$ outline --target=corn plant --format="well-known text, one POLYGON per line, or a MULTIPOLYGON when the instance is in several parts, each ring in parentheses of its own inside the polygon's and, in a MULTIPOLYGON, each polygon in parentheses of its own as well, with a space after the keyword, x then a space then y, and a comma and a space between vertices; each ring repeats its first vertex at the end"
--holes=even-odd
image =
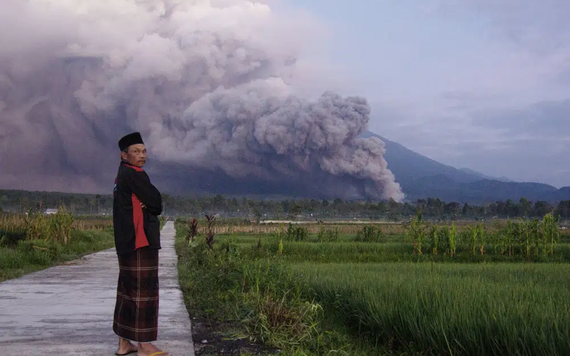
POLYGON ((560 239, 560 233, 559 228, 558 219, 554 217, 550 212, 549 214, 545 215, 542 222, 542 226, 544 233, 544 240, 545 242, 544 247, 544 251, 546 255, 546 247, 549 242, 550 246, 548 253, 553 256, 554 252, 554 247, 560 239))
POLYGON ((543 239, 544 232, 542 228, 541 227, 541 223, 539 219, 534 219, 531 224, 531 228, 533 232, 532 235, 532 239, 531 243, 532 243, 533 254, 537 256, 541 254, 541 250, 540 246, 541 242, 543 239))
POLYGON ((418 210, 416 214, 416 218, 411 220, 407 230, 406 236, 410 237, 414 242, 414 254, 422 255, 422 245, 425 235, 427 227, 422 218, 422 213, 418 210))
POLYGON ((37 239, 42 239, 46 241, 57 242, 67 244, 71 235, 73 220, 73 215, 64 208, 66 207, 61 207, 55 215, 45 216, 38 212, 34 215, 30 210, 24 219, 26 227, 28 239, 32 240, 37 239))
POLYGON ((480 243, 479 244, 479 251, 481 255, 485 254, 484 246, 485 247, 487 243, 487 235, 485 231, 484 226, 483 224, 478 224, 476 228, 477 228, 478 235, 480 243))
POLYGON ((489 236, 489 242, 493 247, 493 253, 496 255, 502 254, 502 237, 503 235, 499 232, 495 232, 497 233, 490 233, 489 236))
POLYGON ((198 222, 194 217, 188 224, 188 232, 186 236, 186 242, 193 242, 195 238, 198 234, 198 222))
POLYGON ((67 244, 71 235, 72 226, 73 218, 72 214, 63 207, 58 210, 56 214, 48 219, 48 232, 46 237, 46 241, 50 240, 55 241, 63 242, 63 244, 67 244))
POLYGON ((379 227, 371 226, 363 226, 361 230, 357 232, 357 233, 355 241, 360 242, 380 242, 382 236, 382 232, 379 227))
POLYGON ((457 233, 455 223, 452 223, 452 227, 449 231, 449 246, 450 256, 453 257, 455 256, 457 247, 457 233))
POLYGON ((34 239, 41 239, 44 232, 44 221, 46 218, 38 211, 35 216, 30 209, 24 219, 26 225, 26 229, 28 233, 28 238, 33 240, 34 239))
POLYGON ((471 239, 471 251, 474 256, 476 254, 476 250, 478 246, 478 242, 479 232, 476 226, 470 226, 469 229, 469 235, 471 239))
POLYGON ((509 256, 513 254, 513 244, 515 240, 516 236, 515 238, 516 233, 515 228, 512 223, 510 219, 508 219, 507 224, 507 229, 506 233, 504 237, 505 252, 506 254, 507 251, 509 256))
POLYGON ((438 253, 438 249, 440 234, 439 227, 436 223, 436 225, 432 226, 427 236, 427 240, 429 244, 429 248, 430 248, 433 255, 437 255, 438 253))
POLYGON ((213 215, 206 215, 207 223, 207 229, 205 238, 208 246, 209 250, 212 250, 213 248, 215 233, 213 227, 215 223, 215 216, 213 215))
POLYGON ((4 216, 0 215, 0 246, 13 247, 17 245, 19 241, 25 240, 27 236, 27 231, 23 219, 17 216, 4 216))
POLYGON ((283 226, 281 225, 279 229, 277 237, 278 241, 278 255, 282 255, 283 251, 283 226))
POLYGON ((287 240, 300 242, 305 241, 308 239, 308 231, 306 227, 300 226, 292 227, 294 226, 290 223, 288 227, 287 234, 286 233, 287 240))
MULTIPOLYGON (((540 240, 541 236, 539 229, 539 223, 537 219, 533 219, 535 220, 524 222, 525 244, 525 253, 526 257, 531 257, 533 245, 537 247, 537 242, 540 240)), ((535 254, 536 252, 536 247, 535 248, 535 254)))
POLYGON ((321 227, 318 234, 318 238, 319 242, 333 242, 338 241, 339 235, 339 230, 337 226, 333 229, 325 229, 321 227))

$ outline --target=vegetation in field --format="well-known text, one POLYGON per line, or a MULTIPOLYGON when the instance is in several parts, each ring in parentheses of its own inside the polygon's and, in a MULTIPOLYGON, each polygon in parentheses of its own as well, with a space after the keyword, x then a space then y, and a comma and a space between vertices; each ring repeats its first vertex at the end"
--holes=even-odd
POLYGON ((217 245, 210 251, 201 238, 195 243, 183 241, 183 232, 176 246, 181 254, 180 278, 191 314, 224 320, 236 320, 246 326, 240 333, 283 349, 281 354, 312 355, 346 354, 393 355, 553 355, 569 353, 568 325, 563 325, 570 316, 570 308, 564 304, 570 291, 565 277, 570 259, 570 236, 559 228, 557 219, 547 214, 543 219, 510 221, 499 224, 440 224, 414 219, 398 234, 384 233, 386 225, 365 224, 348 228, 344 225, 277 225, 274 233, 254 233, 232 232, 221 224, 217 227, 225 233, 216 236, 217 245), (286 328, 293 325, 312 325, 310 334, 296 334, 286 328), (320 311, 314 315, 303 309, 302 304, 320 311))
POLYGON ((112 227, 112 221, 110 218, 74 216, 63 207, 56 214, 50 215, 44 215, 39 213, 17 214, 0 214, 0 246, 14 245, 21 240, 38 239, 66 244, 70 238, 72 230, 105 230, 112 227))
POLYGON ((356 237, 355 241, 360 242, 381 242, 382 232, 377 226, 363 226, 361 231, 358 231, 356 237))
POLYGON ((570 266, 555 264, 445 264, 423 263, 341 264, 302 264, 292 265, 293 271, 307 279, 310 289, 305 293, 318 299, 328 311, 333 310, 341 315, 347 325, 352 326, 354 332, 396 349, 407 349, 411 347, 428 355, 570 355, 570 306, 567 299, 570 294, 570 266))
POLYGON ((306 227, 304 226, 294 226, 291 224, 289 224, 288 227, 285 237, 285 240, 292 241, 306 241, 308 238, 309 233, 306 227))
POLYGON ((319 242, 335 242, 339 240, 339 228, 337 227, 325 229, 324 227, 321 227, 318 234, 318 238, 319 242))
POLYGON ((64 245, 59 243, 42 240, 28 240, 20 241, 15 247, 0 247, 0 281, 8 279, 16 278, 28 273, 39 270, 72 260, 91 253, 113 247, 114 242, 112 232, 101 230, 89 230, 83 231, 77 230, 73 230, 68 244, 64 245))
POLYGON ((528 259, 533 258, 540 258, 548 255, 553 256, 556 245, 560 242, 559 220, 551 214, 546 214, 542 220, 535 219, 531 220, 507 221, 506 227, 489 232, 482 223, 473 224, 466 229, 458 233, 454 223, 450 226, 445 225, 441 229, 438 224, 428 224, 423 219, 420 211, 417 215, 409 224, 407 234, 407 240, 414 243, 414 255, 431 254, 436 255, 441 254, 453 257, 459 252, 466 252, 472 255, 498 254, 511 256, 516 255, 523 256, 528 259))
POLYGON ((114 243, 110 221, 102 220, 78 220, 64 210, 60 210, 57 214, 47 216, 39 214, 17 215, 0 215, 0 281, 18 277, 27 273, 45 268, 80 257, 87 254, 112 247, 114 243))
POLYGON ((187 232, 185 223, 177 222, 177 236, 176 247, 179 258, 178 266, 180 283, 189 312, 194 317, 236 322, 243 327, 240 331, 232 330, 233 336, 253 339, 280 350, 282 355, 376 355, 355 344, 346 334, 332 329, 325 331, 326 319, 321 306, 312 300, 302 297, 301 293, 303 289, 300 282, 280 260, 278 256, 269 256, 256 244, 246 248, 242 248, 228 239, 215 244, 210 248, 205 239, 198 239, 194 242, 186 240, 187 232))
POLYGON ((40 213, 23 215, 8 215, 0 216, 0 245, 14 245, 20 240, 43 240, 47 242, 51 242, 67 244, 70 239, 73 221, 73 216, 68 212, 62 209, 53 215, 44 215, 40 213))

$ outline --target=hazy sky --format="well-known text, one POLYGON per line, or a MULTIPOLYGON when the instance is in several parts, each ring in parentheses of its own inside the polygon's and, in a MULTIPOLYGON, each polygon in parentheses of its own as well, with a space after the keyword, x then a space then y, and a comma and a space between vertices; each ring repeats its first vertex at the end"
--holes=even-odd
POLYGON ((325 57, 338 75, 335 89, 342 93, 366 96, 372 107, 370 130, 438 161, 460 168, 467 167, 492 176, 504 176, 519 181, 537 181, 559 186, 570 185, 570 22, 570 3, 566 0, 363 0, 358 2, 334 0, 284 0, 292 7, 304 10, 321 21, 326 35, 325 46, 314 49, 312 55, 325 57))

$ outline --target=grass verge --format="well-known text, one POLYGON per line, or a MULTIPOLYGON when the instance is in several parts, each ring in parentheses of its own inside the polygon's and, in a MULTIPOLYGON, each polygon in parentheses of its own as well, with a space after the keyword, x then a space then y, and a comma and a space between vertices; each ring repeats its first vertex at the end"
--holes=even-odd
POLYGON ((43 240, 27 240, 19 241, 14 247, 0 247, 0 282, 6 280, 20 277, 25 274, 40 270, 72 260, 94 252, 100 251, 114 246, 113 234, 111 229, 104 230, 85 230, 87 231, 76 230, 72 231, 70 240, 66 245, 56 242, 47 242, 43 240))
POLYGON ((378 356, 378 350, 363 344, 354 343, 348 334, 329 318, 325 314, 320 304, 303 297, 304 284, 278 258, 265 255, 263 251, 255 248, 242 248, 228 241, 214 245, 214 250, 209 250, 202 239, 189 245, 184 241, 185 229, 177 225, 176 248, 179 257, 178 268, 180 283, 190 315, 202 322, 224 324, 229 326, 216 331, 223 333, 224 337, 260 343, 265 346, 263 354, 296 355, 296 356, 329 355, 378 356))

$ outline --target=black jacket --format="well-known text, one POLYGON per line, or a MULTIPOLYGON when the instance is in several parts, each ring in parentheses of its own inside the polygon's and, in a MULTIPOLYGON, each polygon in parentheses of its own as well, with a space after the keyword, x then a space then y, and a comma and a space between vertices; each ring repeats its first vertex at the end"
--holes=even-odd
POLYGON ((140 168, 121 162, 115 182, 113 193, 114 197, 113 208, 113 219, 115 244, 118 255, 132 252, 137 248, 148 246, 152 248, 160 249, 160 222, 158 217, 162 212, 162 198, 160 192, 151 183, 147 174, 140 168), (141 208, 141 203, 146 206, 141 208))

